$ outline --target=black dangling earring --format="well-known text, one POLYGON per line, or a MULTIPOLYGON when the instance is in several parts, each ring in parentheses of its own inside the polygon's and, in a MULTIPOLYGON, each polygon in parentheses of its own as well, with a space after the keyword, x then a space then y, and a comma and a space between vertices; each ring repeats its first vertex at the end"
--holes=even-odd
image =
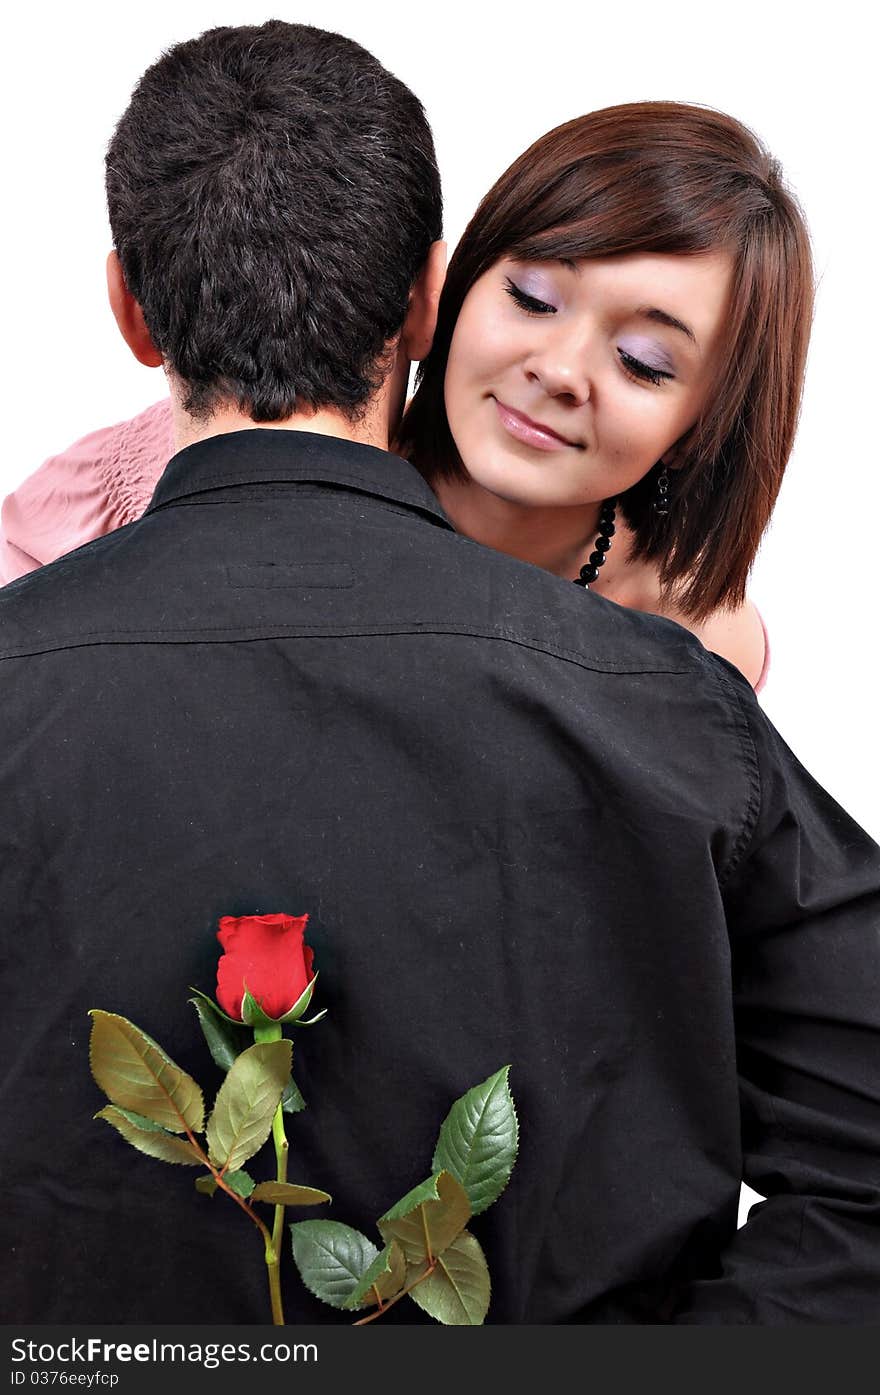
POLYGON ((599 577, 599 570, 606 560, 606 555, 611 546, 611 539, 615 532, 615 515, 616 497, 604 501, 601 507, 599 519, 599 533, 594 544, 594 549, 585 565, 581 567, 578 578, 573 583, 586 589, 599 577))
POLYGON ((669 479, 666 467, 662 465, 655 484, 655 495, 652 506, 654 514, 661 517, 667 516, 669 512, 669 502, 668 497, 669 479))

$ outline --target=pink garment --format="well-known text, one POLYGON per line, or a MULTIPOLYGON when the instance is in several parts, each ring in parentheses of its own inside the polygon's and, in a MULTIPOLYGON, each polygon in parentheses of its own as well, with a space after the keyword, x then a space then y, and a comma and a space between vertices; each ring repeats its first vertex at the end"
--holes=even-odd
MULTIPOLYGON (((65 451, 50 458, 15 491, 5 499, 0 514, 0 586, 142 515, 174 450, 170 399, 165 399, 125 422, 90 433, 65 451)), ((764 661, 755 689, 758 694, 765 685, 770 663, 770 644, 764 621, 758 612, 764 637, 764 661)))
POLYGON ((148 506, 157 482, 174 451, 170 400, 166 399, 125 422, 90 433, 65 451, 50 458, 3 502, 0 518, 0 586, 96 538, 140 517, 148 506))

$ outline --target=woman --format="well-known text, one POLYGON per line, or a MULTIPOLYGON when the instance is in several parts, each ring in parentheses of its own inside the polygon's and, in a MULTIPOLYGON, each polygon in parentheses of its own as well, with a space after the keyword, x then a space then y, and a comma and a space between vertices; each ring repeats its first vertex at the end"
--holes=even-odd
POLYGON ((592 113, 549 132, 514 163, 483 200, 451 260, 432 351, 420 369, 419 386, 400 432, 399 446, 423 471, 455 524, 478 540, 576 579, 585 563, 587 584, 615 601, 677 619, 759 685, 766 660, 760 619, 745 599, 746 579, 775 501, 794 439, 812 314, 813 280, 808 234, 798 205, 781 183, 780 170, 748 130, 722 113, 677 103, 636 103, 592 113), (620 521, 609 552, 605 540, 593 549, 601 501, 618 496, 620 521), (688 334, 698 316, 715 332, 711 301, 726 295, 716 344, 688 334), (547 426, 567 439, 560 446, 531 431, 529 423, 547 426), (688 314, 669 317, 664 294, 688 314))
MULTIPOLYGON (((751 133, 729 116, 696 106, 663 102, 626 104, 587 115, 547 133, 511 166, 482 201, 451 260, 433 349, 423 364, 396 445, 426 476, 457 529, 476 540, 589 585, 613 601, 676 619, 737 666, 757 688, 766 674, 766 638, 759 615, 745 599, 746 578, 772 511, 793 441, 802 389, 813 297, 810 243, 799 206, 781 183, 779 170, 751 133)), ((160 403, 126 424, 96 433, 45 465, 3 505, 5 581, 141 514, 172 451, 169 405, 160 403)))

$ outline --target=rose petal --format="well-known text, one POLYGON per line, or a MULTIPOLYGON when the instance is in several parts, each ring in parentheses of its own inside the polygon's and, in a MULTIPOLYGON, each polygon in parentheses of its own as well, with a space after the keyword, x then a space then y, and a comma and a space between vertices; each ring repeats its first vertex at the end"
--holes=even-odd
POLYGON ((309 915, 295 917, 283 914, 262 916, 222 917, 219 922, 218 938, 225 951, 218 962, 217 1001, 227 1014, 241 1021, 241 1008, 245 985, 267 1016, 278 1018, 296 1001, 312 978, 313 950, 303 942, 309 915))

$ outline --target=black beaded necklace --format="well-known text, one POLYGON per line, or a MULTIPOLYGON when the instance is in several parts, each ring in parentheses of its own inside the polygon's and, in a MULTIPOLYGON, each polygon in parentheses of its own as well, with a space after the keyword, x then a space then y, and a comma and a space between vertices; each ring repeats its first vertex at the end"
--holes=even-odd
POLYGON ((581 567, 579 575, 573 584, 587 588, 598 579, 599 570, 606 560, 606 555, 611 546, 611 539, 615 532, 615 515, 616 497, 604 501, 601 507, 599 519, 599 533, 594 544, 594 549, 585 565, 581 567))

